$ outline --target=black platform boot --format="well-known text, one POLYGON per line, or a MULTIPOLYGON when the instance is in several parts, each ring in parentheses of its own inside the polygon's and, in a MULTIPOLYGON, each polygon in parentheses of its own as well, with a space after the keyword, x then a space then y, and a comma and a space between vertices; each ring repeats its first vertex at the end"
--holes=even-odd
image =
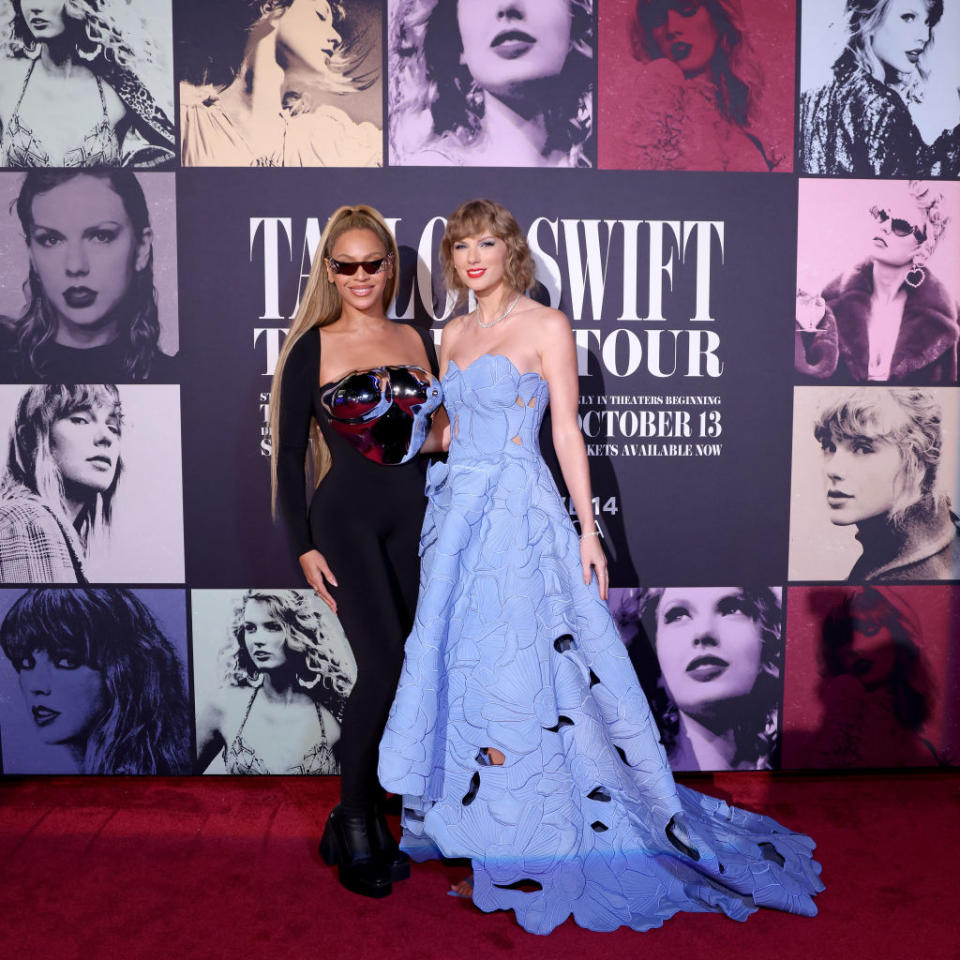
POLYGON ((372 898, 381 898, 390 894, 392 890, 390 871, 379 859, 374 850, 369 831, 371 815, 365 812, 347 813, 338 805, 330 813, 319 847, 320 854, 326 863, 338 867, 339 882, 349 891, 372 898))
POLYGON ((374 808, 370 818, 369 834, 372 848, 377 858, 387 870, 391 881, 401 881, 410 877, 410 860, 408 855, 400 850, 396 841, 390 832, 382 809, 378 806, 374 808))

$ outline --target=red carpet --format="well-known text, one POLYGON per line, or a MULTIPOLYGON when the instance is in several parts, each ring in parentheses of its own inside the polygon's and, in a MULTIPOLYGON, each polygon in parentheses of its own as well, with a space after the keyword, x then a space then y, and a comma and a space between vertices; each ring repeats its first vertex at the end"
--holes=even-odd
POLYGON ((508 913, 484 915, 468 902, 445 896, 449 878, 464 875, 438 864, 415 866, 414 875, 384 901, 369 901, 344 892, 315 851, 322 820, 337 796, 337 779, 266 778, 122 779, 68 778, 0 781, 0 868, 2 956, 65 960, 98 958, 188 960, 280 958, 382 958, 441 957, 453 960, 497 958, 691 960, 742 957, 752 960, 825 960, 829 958, 960 960, 955 871, 960 839, 960 773, 889 774, 798 775, 736 774, 682 778, 685 783, 772 816, 815 836, 827 890, 817 899, 821 915, 811 920, 762 910, 742 925, 715 914, 677 915, 661 929, 639 935, 626 929, 604 935, 581 930, 570 921, 546 938, 526 934, 508 913))

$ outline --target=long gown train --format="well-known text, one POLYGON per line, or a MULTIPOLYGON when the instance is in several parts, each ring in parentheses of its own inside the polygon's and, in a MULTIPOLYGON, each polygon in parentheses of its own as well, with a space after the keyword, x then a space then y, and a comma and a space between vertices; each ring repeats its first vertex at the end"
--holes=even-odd
POLYGON ((441 856, 472 859, 475 904, 483 910, 513 909, 524 929, 546 934, 572 914, 580 926, 596 930, 655 928, 677 911, 720 911, 739 921, 761 906, 814 916, 813 895, 823 889, 811 839, 776 822, 675 784, 655 724, 610 613, 593 584, 583 585, 578 538, 538 448, 538 433, 549 399, 547 384, 537 373, 520 374, 507 357, 486 354, 462 370, 452 363, 443 383, 452 436, 448 462, 431 466, 427 481, 428 507, 421 540, 421 585, 415 625, 406 644, 403 672, 380 747, 379 777, 385 789, 403 795, 403 847, 416 861, 441 856), (503 766, 489 765, 484 750, 492 746, 506 755, 503 766))

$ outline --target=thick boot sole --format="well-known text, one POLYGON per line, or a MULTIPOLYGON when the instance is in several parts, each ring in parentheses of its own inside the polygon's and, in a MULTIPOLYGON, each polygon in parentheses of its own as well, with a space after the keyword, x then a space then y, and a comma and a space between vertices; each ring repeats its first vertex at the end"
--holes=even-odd
MULTIPOLYGON (((341 862, 339 842, 332 821, 328 818, 319 846, 319 852, 321 857, 328 866, 338 866, 338 880, 343 887, 353 893, 370 898, 377 899, 384 898, 392 893, 392 884, 364 877, 356 870, 341 862)), ((409 864, 406 864, 406 872, 409 877, 409 864)), ((393 876, 391 871, 391 882, 393 876)))
POLYGON ((403 861, 390 864, 390 878, 392 882, 397 882, 405 880, 409 878, 411 873, 410 863, 408 859, 403 861))
POLYGON ((339 883, 350 892, 370 898, 377 899, 383 898, 392 894, 392 883, 371 883, 358 876, 347 868, 341 866, 338 870, 339 883))
POLYGON ((319 852, 321 857, 328 866, 337 866, 339 862, 339 853, 338 844, 334 835, 330 820, 328 818, 319 846, 319 852))

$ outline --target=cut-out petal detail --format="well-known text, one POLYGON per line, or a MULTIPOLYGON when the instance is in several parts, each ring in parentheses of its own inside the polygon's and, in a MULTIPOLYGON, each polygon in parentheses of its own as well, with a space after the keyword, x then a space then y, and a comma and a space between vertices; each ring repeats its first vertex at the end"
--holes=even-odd
POLYGON ((524 893, 532 893, 544 890, 542 884, 530 878, 525 878, 508 884, 502 884, 496 883, 492 885, 503 890, 512 890, 524 893))
POLYGON ((785 859, 771 842, 762 842, 758 844, 762 854, 763 859, 775 863, 778 867, 783 867, 785 863, 785 859))
POLYGON ((685 855, 696 861, 700 861, 700 853, 690 844, 688 835, 676 816, 673 816, 669 822, 665 830, 667 838, 674 847, 685 855))
POLYGON ((475 799, 480 786, 480 777, 479 772, 475 772, 472 777, 470 782, 470 786, 466 794, 462 797, 462 806, 469 806, 475 799))

